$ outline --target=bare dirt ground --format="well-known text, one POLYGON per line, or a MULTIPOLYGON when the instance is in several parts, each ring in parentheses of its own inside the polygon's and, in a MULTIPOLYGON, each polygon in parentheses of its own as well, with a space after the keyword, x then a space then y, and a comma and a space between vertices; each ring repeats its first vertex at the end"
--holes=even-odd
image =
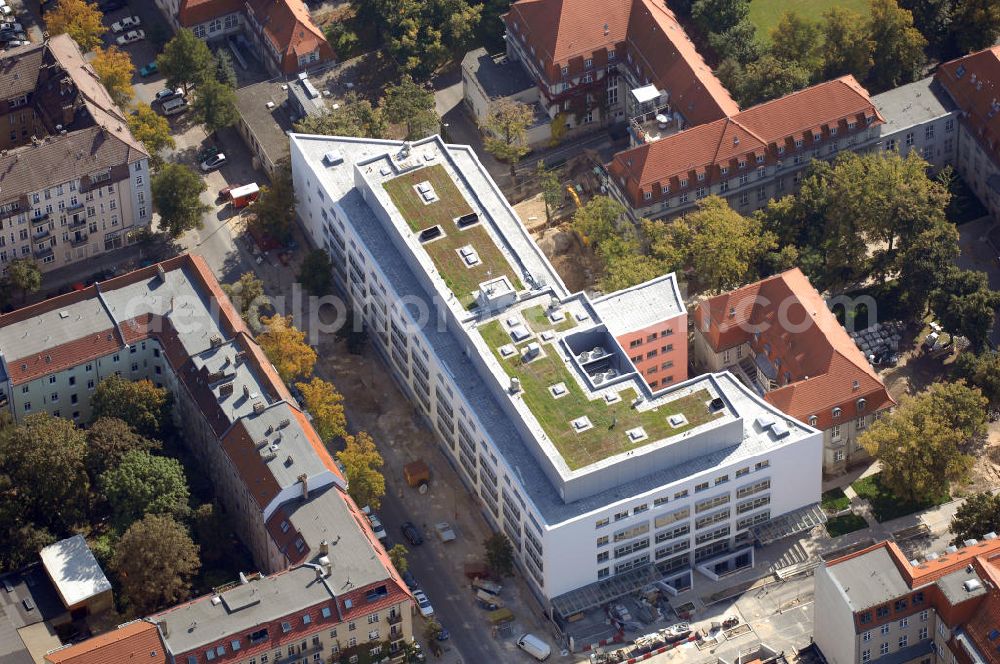
POLYGON ((602 269, 600 261, 589 247, 585 247, 576 233, 565 224, 559 227, 544 229, 539 233, 534 234, 539 246, 547 256, 562 279, 570 292, 592 291, 602 269))

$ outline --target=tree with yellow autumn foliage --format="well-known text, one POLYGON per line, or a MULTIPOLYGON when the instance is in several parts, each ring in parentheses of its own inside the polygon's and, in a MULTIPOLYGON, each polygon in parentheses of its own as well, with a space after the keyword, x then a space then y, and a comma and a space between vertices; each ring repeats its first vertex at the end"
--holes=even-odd
POLYGON ((305 341, 305 333, 294 327, 291 316, 276 315, 271 317, 263 317, 261 321, 265 330, 257 336, 257 341, 278 372, 283 381, 287 384, 311 374, 318 355, 305 341))

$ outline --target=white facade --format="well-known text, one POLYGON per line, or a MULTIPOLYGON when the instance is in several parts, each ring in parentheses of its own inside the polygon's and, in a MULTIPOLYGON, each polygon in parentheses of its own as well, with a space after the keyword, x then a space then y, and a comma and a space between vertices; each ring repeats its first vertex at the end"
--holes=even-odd
POLYGON ((143 158, 100 173, 85 173, 94 184, 83 188, 79 178, 39 190, 23 193, 22 198, 28 206, 0 210, 0 267, 16 258, 33 258, 44 272, 118 249, 133 241, 135 232, 148 227, 152 216, 152 202, 148 159, 143 158))
MULTIPOLYGON (((325 248, 332 258, 336 276, 404 390, 439 434, 442 448, 470 491, 478 496, 489 521, 512 540, 520 564, 540 598, 550 599, 616 574, 654 563, 687 575, 692 565, 748 547, 747 527, 820 500, 821 433, 789 419, 751 394, 728 374, 706 375, 647 395, 650 404, 703 389, 724 403, 717 422, 580 467, 570 467, 547 438, 524 400, 509 395, 507 378, 477 330, 485 318, 466 311, 451 294, 380 185, 392 172, 400 142, 292 135, 291 159, 298 214, 317 246, 325 248), (788 426, 788 435, 772 434, 755 419, 761 416, 788 426), (667 516, 686 509, 688 516, 667 516)), ((470 150, 431 138, 412 146, 413 162, 444 165, 484 223, 489 222, 533 288, 519 293, 516 301, 499 319, 555 297, 578 322, 581 335, 602 325, 585 295, 570 295, 470 150)), ((560 351, 554 343, 547 352, 560 351)))

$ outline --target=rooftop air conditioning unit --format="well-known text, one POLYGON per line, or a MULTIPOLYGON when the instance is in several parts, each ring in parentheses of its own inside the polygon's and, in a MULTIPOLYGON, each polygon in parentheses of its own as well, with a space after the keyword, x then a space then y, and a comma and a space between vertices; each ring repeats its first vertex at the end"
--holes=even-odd
POLYGON ((254 414, 260 414, 264 412, 265 408, 265 404, 261 402, 256 402, 253 406, 253 410, 254 414))

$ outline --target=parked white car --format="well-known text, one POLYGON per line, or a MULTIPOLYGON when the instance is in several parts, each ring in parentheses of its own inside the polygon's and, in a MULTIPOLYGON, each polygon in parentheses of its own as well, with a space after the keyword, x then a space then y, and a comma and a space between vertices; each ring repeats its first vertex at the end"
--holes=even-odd
POLYGON ((373 514, 369 514, 368 518, 374 533, 379 540, 383 540, 388 536, 379 518, 373 514))
POLYGON ((132 16, 128 17, 125 17, 120 20, 113 23, 111 27, 114 33, 119 33, 129 29, 138 28, 141 24, 141 20, 139 16, 132 16))
POLYGON ((145 36, 144 30, 132 30, 120 36, 116 39, 116 43, 121 46, 143 40, 145 36))
POLYGON ((413 595, 417 602, 419 610, 424 617, 427 618, 431 617, 434 613, 433 608, 425 593, 422 590, 418 589, 413 591, 413 595))

